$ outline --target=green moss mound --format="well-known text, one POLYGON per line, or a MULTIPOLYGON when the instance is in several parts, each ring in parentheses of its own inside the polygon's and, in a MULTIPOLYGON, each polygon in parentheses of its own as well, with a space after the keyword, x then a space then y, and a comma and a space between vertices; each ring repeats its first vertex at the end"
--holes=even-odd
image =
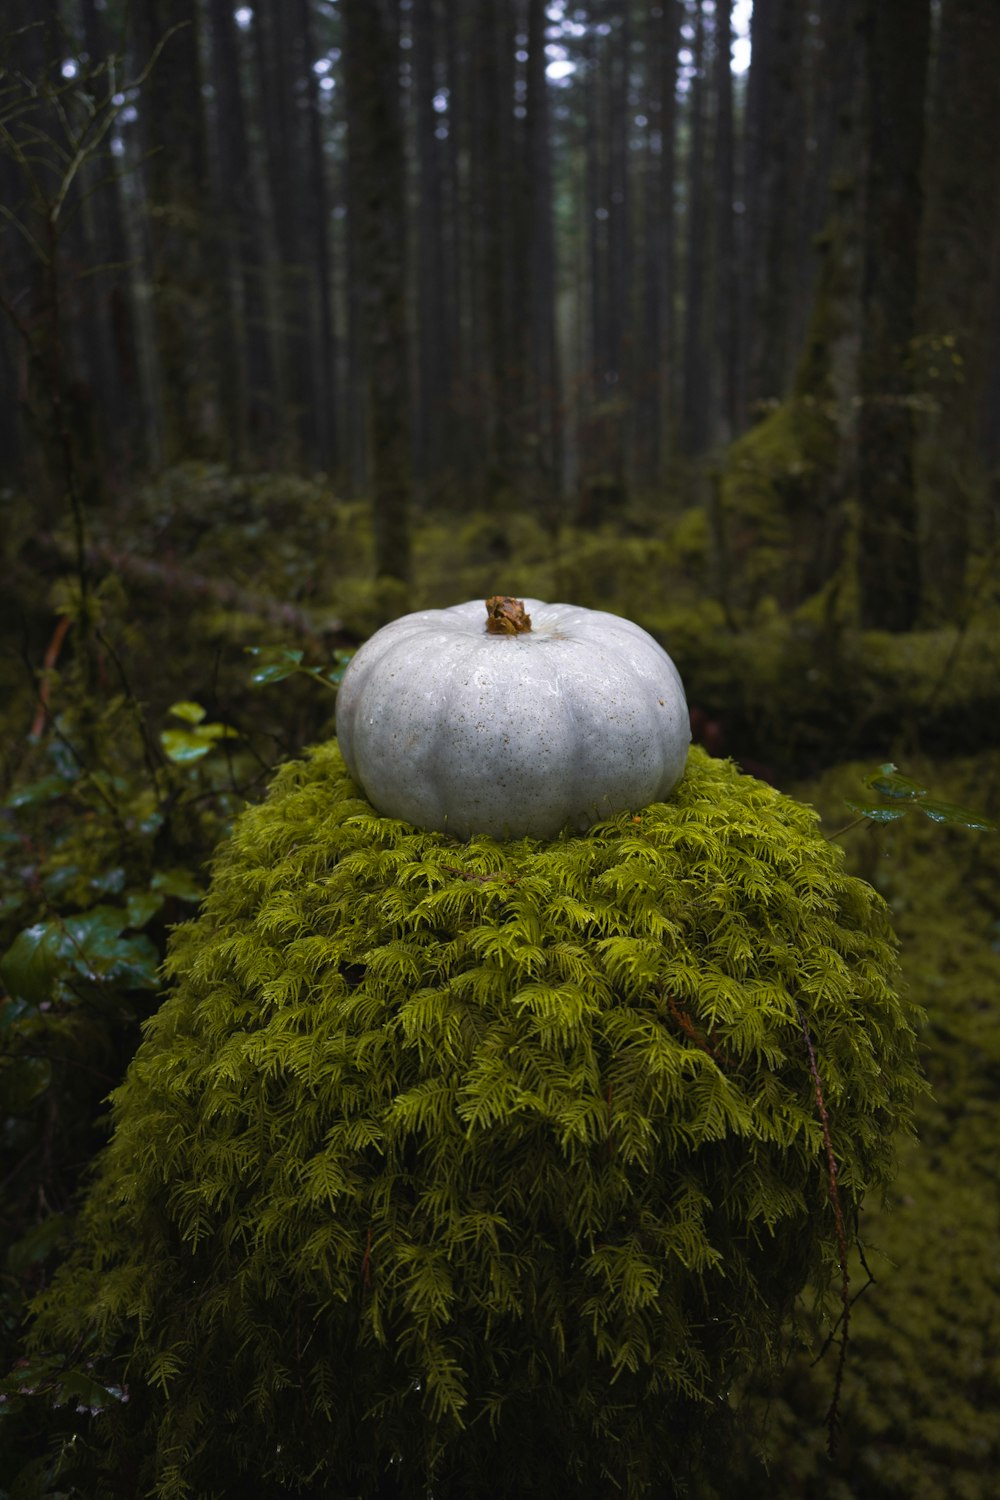
POLYGON ((835 1271, 836 1241, 804 1022, 816 1052, 848 1223, 865 1193, 889 1182, 894 1132, 909 1121, 918 1089, 912 1009, 895 994, 895 948, 883 901, 818 833, 814 812, 697 750, 673 799, 555 842, 457 841, 376 816, 347 778, 335 746, 282 769, 266 803, 245 813, 220 858, 202 916, 177 931, 169 964, 175 983, 114 1100, 115 1129, 82 1215, 78 1250, 41 1301, 35 1345, 84 1348, 97 1378, 127 1385, 130 1399, 97 1420, 93 1465, 161 1498, 254 1493, 423 1497, 672 1495, 725 1423, 740 1378, 783 1347, 782 1323, 798 1291, 835 1271))

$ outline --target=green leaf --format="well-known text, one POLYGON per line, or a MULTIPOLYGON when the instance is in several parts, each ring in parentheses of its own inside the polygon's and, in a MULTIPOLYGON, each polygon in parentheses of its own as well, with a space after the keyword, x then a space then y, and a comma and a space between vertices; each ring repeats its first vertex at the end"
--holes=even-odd
POLYGON ((986 817, 957 805, 934 798, 930 798, 919 802, 920 810, 931 820, 938 823, 954 824, 982 831, 996 831, 996 825, 986 817))
POLYGON ((57 943, 53 942, 52 924, 38 923, 22 931, 0 961, 0 979, 9 993, 36 1006, 51 999, 61 962, 57 943))
POLYGON ((69 1370, 61 1373, 59 1379, 59 1392, 56 1398, 57 1404, 74 1404, 79 1412, 85 1410, 95 1413, 124 1398, 120 1388, 107 1387, 84 1372, 77 1370, 69 1370))
POLYGON ((50 1355, 23 1357, 17 1360, 15 1367, 10 1373, 0 1378, 0 1392, 8 1396, 25 1394, 49 1385, 53 1371, 57 1366, 57 1361, 50 1355))
POLYGON ((126 876, 124 868, 120 866, 116 866, 102 872, 102 873, 88 882, 92 893, 103 895, 119 895, 123 892, 126 881, 126 876))
POLYGON ((246 647, 247 653, 257 658, 259 663, 251 673, 250 680, 253 685, 262 686, 283 680, 297 672, 300 668, 304 654, 302 650, 276 647, 246 647))
POLYGON ((12 916, 26 903, 26 892, 22 891, 13 891, 0 898, 0 922, 12 916))
POLYGON ((149 891, 131 892, 127 895, 126 906, 129 920, 128 924, 131 928, 140 929, 160 910, 164 903, 164 894, 150 890, 149 891))
POLYGON ((216 722, 202 725, 193 733, 210 741, 214 741, 224 738, 239 738, 239 732, 231 726, 216 722))
POLYGON ((6 806, 13 809, 50 802, 65 794, 68 789, 66 779, 57 775, 48 775, 26 786, 17 789, 6 799, 6 806))
MULTIPOLYGON (((49 1394, 56 1405, 73 1404, 80 1410, 98 1411, 111 1404, 126 1399, 126 1392, 119 1386, 107 1386, 96 1380, 87 1372, 74 1368, 65 1368, 62 1357, 47 1354, 19 1359, 10 1374, 0 1378, 0 1392, 6 1398, 16 1398, 42 1392, 49 1394)), ((42 1493, 36 1487, 30 1493, 42 1493)), ((45 1494, 55 1494, 46 1487, 45 1494)), ((55 1500, 62 1496, 61 1490, 55 1500)))
POLYGON ((847 800, 846 805, 850 810, 878 823, 887 823, 898 820, 905 816, 908 809, 904 807, 880 806, 870 806, 847 800))
POLYGON ((86 979, 148 989, 157 989, 159 960, 157 950, 149 939, 141 935, 126 937, 121 935, 128 923, 128 912, 124 909, 105 906, 62 920, 65 933, 62 951, 77 974, 86 979))
POLYGON ((152 877, 151 889, 166 896, 173 896, 182 900, 196 902, 201 899, 203 892, 190 872, 182 868, 176 868, 172 870, 159 872, 152 877))
POLYGON ((885 763, 865 778, 864 785, 882 795, 898 799, 908 799, 921 798, 927 795, 927 788, 920 784, 900 774, 893 763, 885 763))
POLYGON ((188 701, 182 701, 172 704, 168 711, 172 715, 194 725, 200 724, 205 719, 206 711, 198 702, 188 701))
POLYGON ((201 734, 191 731, 169 729, 161 732, 160 739, 165 753, 172 762, 179 764, 186 764, 194 762, 205 756, 212 748, 212 741, 201 734))
POLYGON ((34 925, 19 934, 0 962, 0 977, 10 993, 37 1006, 53 998, 61 981, 72 987, 78 979, 126 988, 157 989, 159 956, 151 940, 141 935, 122 937, 123 930, 130 925, 127 908, 101 906, 81 914, 34 925))
POLYGON ((160 740, 166 754, 171 761, 180 764, 189 764, 204 757, 219 739, 239 738, 239 732, 230 726, 217 722, 205 724, 200 722, 191 730, 168 729, 161 732, 160 740))
POLYGON ((342 681, 348 665, 354 654, 352 651, 336 651, 333 663, 326 671, 326 678, 332 683, 338 685, 342 681))
POLYGON ((25 1020, 29 1021, 37 1019, 38 1013, 37 1007, 22 998, 10 995, 0 998, 0 1032, 17 1027, 20 1022, 25 1020))

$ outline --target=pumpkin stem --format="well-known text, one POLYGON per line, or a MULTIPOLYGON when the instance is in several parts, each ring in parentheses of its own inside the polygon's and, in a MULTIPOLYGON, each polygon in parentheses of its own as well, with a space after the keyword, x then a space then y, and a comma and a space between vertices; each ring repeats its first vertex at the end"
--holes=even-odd
POLYGON ((525 611, 523 601, 507 596, 496 595, 485 601, 487 612, 486 629, 487 633, 506 635, 514 635, 531 631, 531 618, 525 611))

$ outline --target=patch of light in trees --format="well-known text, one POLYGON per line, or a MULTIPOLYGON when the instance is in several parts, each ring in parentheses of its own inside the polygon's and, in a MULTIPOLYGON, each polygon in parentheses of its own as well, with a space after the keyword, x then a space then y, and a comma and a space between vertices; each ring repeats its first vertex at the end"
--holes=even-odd
POLYGON ((243 30, 249 29, 253 19, 253 12, 250 7, 242 6, 235 10, 234 14, 234 18, 239 28, 243 30))
POLYGON ((576 64, 564 56, 555 58, 546 64, 546 74, 548 79, 553 82, 560 82, 572 76, 576 70, 576 64))
POLYGON ((750 24, 753 5, 751 0, 736 0, 732 13, 732 24, 734 35, 732 50, 732 71, 737 74, 746 72, 750 65, 751 50, 750 35, 750 24))

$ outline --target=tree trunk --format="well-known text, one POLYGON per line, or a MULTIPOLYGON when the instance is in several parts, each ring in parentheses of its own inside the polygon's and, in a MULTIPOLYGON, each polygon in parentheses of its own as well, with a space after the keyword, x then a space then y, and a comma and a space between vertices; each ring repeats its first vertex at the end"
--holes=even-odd
POLYGON ((820 22, 834 124, 829 149, 833 178, 828 219, 819 243, 819 267, 807 333, 789 393, 730 447, 712 514, 720 595, 732 619, 751 618, 762 594, 770 594, 789 609, 835 580, 842 563, 847 501, 855 495, 861 308, 860 201, 863 175, 864 143, 856 80, 863 75, 863 46, 853 12, 840 0, 823 0, 820 22))
POLYGON ((864 221, 857 489, 860 514, 858 569, 862 625, 897 631, 913 628, 920 608, 919 555, 913 465, 912 361, 921 206, 920 178, 924 129, 924 97, 929 45, 929 4, 906 0, 868 0, 865 9, 867 162, 864 221))
POLYGON ((699 3, 696 16, 692 66, 693 74, 690 91, 691 143, 688 167, 688 206, 682 421, 682 447, 689 456, 701 454, 706 449, 709 433, 709 405, 708 352, 712 344, 707 305, 707 267, 709 200, 706 105, 707 86, 705 21, 703 4, 699 3))
POLYGON ((514 492, 521 463, 522 378, 520 328, 523 312, 523 243, 517 241, 523 202, 515 187, 518 154, 514 115, 514 67, 513 18, 510 6, 500 0, 480 0, 473 34, 478 146, 477 171, 482 176, 478 191, 479 247, 489 398, 486 504, 509 501, 514 492))
POLYGON ((583 391, 579 446, 580 522, 592 526, 619 513, 625 498, 625 419, 628 408, 622 381, 625 347, 624 283, 628 258, 627 173, 623 120, 616 125, 613 117, 616 105, 620 108, 627 91, 627 27, 618 7, 609 0, 600 0, 592 12, 601 29, 590 38, 587 67, 584 137, 585 185, 582 200, 587 258, 588 325, 581 384, 583 391))
POLYGON ((305 396, 310 415, 309 430, 313 458, 325 471, 333 468, 338 460, 337 406, 332 289, 332 268, 330 263, 329 194, 320 109, 318 80, 314 66, 316 55, 311 0, 298 0, 296 20, 304 51, 305 107, 301 110, 298 149, 305 164, 304 175, 306 186, 303 208, 306 310, 310 361, 310 387, 305 396))
POLYGON ((199 40, 200 7, 192 0, 146 0, 132 11, 138 57, 144 65, 161 43, 163 48, 143 87, 140 113, 148 154, 145 167, 156 337, 159 366, 163 459, 167 464, 219 452, 218 382, 211 336, 214 321, 206 246, 208 178, 199 40))
POLYGON ((441 116, 435 105, 438 90, 436 70, 436 31, 433 0, 414 0, 411 14, 415 140, 417 179, 416 245, 417 259, 417 398, 415 406, 414 466, 425 491, 433 492, 441 476, 447 427, 448 345, 446 330, 446 293, 443 263, 444 250, 445 182, 438 130, 441 116))
MULTIPOLYGON (((996 287, 996 258, 1000 228, 1000 174, 997 169, 997 143, 1000 138, 1000 6, 993 0, 943 0, 929 120, 926 220, 922 251, 919 363, 932 408, 919 422, 918 471, 928 542, 923 556, 928 589, 936 609, 953 618, 960 613, 970 544, 983 539, 984 525, 975 526, 977 504, 982 518, 987 490, 981 422, 990 361, 991 310, 996 287)), ((995 405, 991 418, 995 436, 999 419, 995 405)))
POLYGON ((406 582, 411 563, 409 531, 411 424, 406 298, 404 158, 398 80, 398 16, 392 0, 344 0, 351 234, 354 247, 367 359, 365 378, 368 403, 376 576, 406 582))
POLYGON ((671 449, 674 418, 672 401, 674 265, 674 147, 676 70, 681 8, 677 0, 667 0, 661 7, 649 9, 645 33, 645 90, 644 111, 647 117, 646 146, 643 162, 643 200, 641 302, 636 315, 636 476, 641 485, 655 487, 662 482, 667 456, 671 449))
POLYGON ((526 120, 525 125, 525 175, 529 184, 530 202, 527 275, 528 293, 525 320, 526 404, 533 423, 526 435, 528 445, 527 498, 553 526, 557 520, 562 468, 561 406, 555 323, 556 275, 553 217, 550 125, 545 50, 546 0, 529 0, 527 32, 526 120))
MULTIPOLYGON (((138 361, 132 312, 129 261, 118 170, 109 172, 110 150, 92 163, 88 173, 86 202, 83 206, 84 237, 90 262, 87 271, 92 301, 92 343, 84 358, 93 369, 95 400, 99 415, 101 451, 97 464, 106 477, 116 468, 142 469, 147 466, 147 456, 134 439, 142 431, 141 400, 137 388, 138 361)), ((83 41, 91 71, 99 66, 113 49, 107 36, 104 19, 94 0, 81 0, 80 11, 83 41)), ((108 94, 108 77, 102 72, 87 87, 96 102, 108 94)))
POLYGON ((285 461, 295 464, 316 460, 317 442, 314 380, 316 339, 314 333, 316 295, 312 280, 313 259, 307 241, 305 222, 307 198, 318 190, 310 175, 299 95, 313 60, 306 57, 306 40, 286 0, 259 0, 254 17, 257 68, 276 263, 272 265, 281 355, 279 402, 282 429, 287 445, 285 461))
POLYGON ((717 0, 714 63, 715 132, 713 158, 714 208, 714 356, 715 378, 712 396, 713 425, 712 446, 723 446, 735 436, 738 375, 738 300, 739 278, 734 210, 735 190, 735 155, 731 58, 732 36, 730 0, 717 0))
POLYGON ((751 417, 779 400, 787 391, 797 350, 792 340, 789 312, 798 271, 796 260, 801 182, 802 130, 800 79, 805 8, 799 0, 755 0, 752 25, 752 54, 747 103, 747 308, 748 356, 747 399, 751 417))

